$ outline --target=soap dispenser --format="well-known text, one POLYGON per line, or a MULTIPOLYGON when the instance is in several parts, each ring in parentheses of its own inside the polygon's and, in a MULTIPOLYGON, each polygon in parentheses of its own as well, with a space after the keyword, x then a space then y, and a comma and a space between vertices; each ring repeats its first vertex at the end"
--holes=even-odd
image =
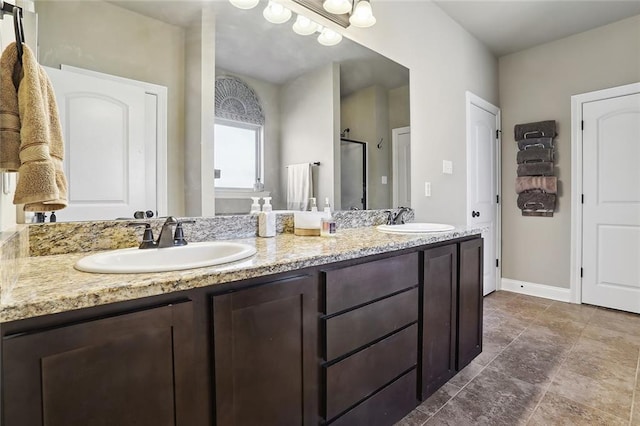
POLYGON ((314 197, 313 197, 309 199, 310 201, 310 211, 315 212, 317 212, 318 211, 316 202, 316 198, 314 197))
POLYGON ((258 221, 258 233, 259 237, 274 237, 276 234, 276 225, 275 214, 272 210, 271 197, 264 197, 264 203, 262 207, 262 210, 259 214, 258 221))
POLYGON ((252 201, 251 209, 250 210, 250 214, 256 214, 260 213, 260 206, 259 201, 260 197, 251 197, 252 201))
POLYGON ((329 202, 329 198, 327 196, 325 199, 325 203, 323 211, 328 214, 328 217, 332 216, 331 215, 331 207, 329 202))

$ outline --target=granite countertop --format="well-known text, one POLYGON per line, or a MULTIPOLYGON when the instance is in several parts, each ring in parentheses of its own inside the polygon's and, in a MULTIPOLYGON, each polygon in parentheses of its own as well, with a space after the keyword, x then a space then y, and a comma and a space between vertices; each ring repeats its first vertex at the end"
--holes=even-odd
POLYGON ((339 230, 335 238, 311 237, 301 237, 290 234, 281 234, 273 238, 246 238, 233 240, 255 245, 257 252, 252 258, 222 265, 172 272, 132 274, 96 274, 77 271, 73 266, 77 260, 88 254, 82 253, 30 257, 23 259, 17 282, 0 295, 0 322, 6 322, 168 293, 236 281, 366 256, 404 249, 481 233, 484 228, 474 227, 460 227, 450 232, 416 235, 393 235, 379 232, 373 227, 339 230))

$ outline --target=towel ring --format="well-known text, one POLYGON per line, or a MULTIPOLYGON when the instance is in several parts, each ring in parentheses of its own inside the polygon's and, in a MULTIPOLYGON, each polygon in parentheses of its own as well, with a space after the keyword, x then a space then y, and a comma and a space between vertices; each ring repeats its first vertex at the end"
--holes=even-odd
POLYGON ((18 59, 21 63, 23 54, 23 48, 22 44, 25 40, 22 19, 22 8, 15 6, 13 8, 13 13, 14 29, 16 41, 16 46, 18 55, 18 59))

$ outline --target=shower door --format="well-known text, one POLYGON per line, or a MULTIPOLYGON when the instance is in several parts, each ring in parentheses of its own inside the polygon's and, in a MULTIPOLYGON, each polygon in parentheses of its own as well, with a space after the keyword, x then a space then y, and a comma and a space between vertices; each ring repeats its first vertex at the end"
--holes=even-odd
POLYGON ((341 209, 345 210, 354 209, 358 209, 362 210, 367 208, 367 191, 366 187, 367 165, 367 154, 366 143, 364 142, 347 139, 341 139, 341 209))

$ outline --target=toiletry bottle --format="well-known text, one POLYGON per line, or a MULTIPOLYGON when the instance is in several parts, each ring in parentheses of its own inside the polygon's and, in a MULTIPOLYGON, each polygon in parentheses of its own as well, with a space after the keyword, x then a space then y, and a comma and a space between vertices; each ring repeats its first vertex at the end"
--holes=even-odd
POLYGON ((259 213, 258 222, 258 235, 261 237, 275 237, 276 233, 276 227, 275 214, 272 210, 272 207, 270 203, 272 197, 264 197, 264 203, 262 207, 262 211, 259 213))
POLYGON ((318 211, 316 202, 316 198, 315 197, 311 197, 313 198, 310 198, 310 211, 315 212, 317 212, 318 211))
POLYGON ((324 214, 321 220, 321 236, 326 237, 332 237, 336 235, 336 223, 335 219, 331 216, 331 209, 328 197, 325 200, 325 206, 323 210, 324 214))
POLYGON ((328 217, 332 216, 331 215, 331 207, 329 202, 329 198, 327 196, 325 199, 325 203, 323 211, 328 214, 328 217))
POLYGON ((259 201, 260 197, 251 197, 252 201, 251 209, 250 210, 250 214, 256 214, 260 213, 260 206, 259 201))

